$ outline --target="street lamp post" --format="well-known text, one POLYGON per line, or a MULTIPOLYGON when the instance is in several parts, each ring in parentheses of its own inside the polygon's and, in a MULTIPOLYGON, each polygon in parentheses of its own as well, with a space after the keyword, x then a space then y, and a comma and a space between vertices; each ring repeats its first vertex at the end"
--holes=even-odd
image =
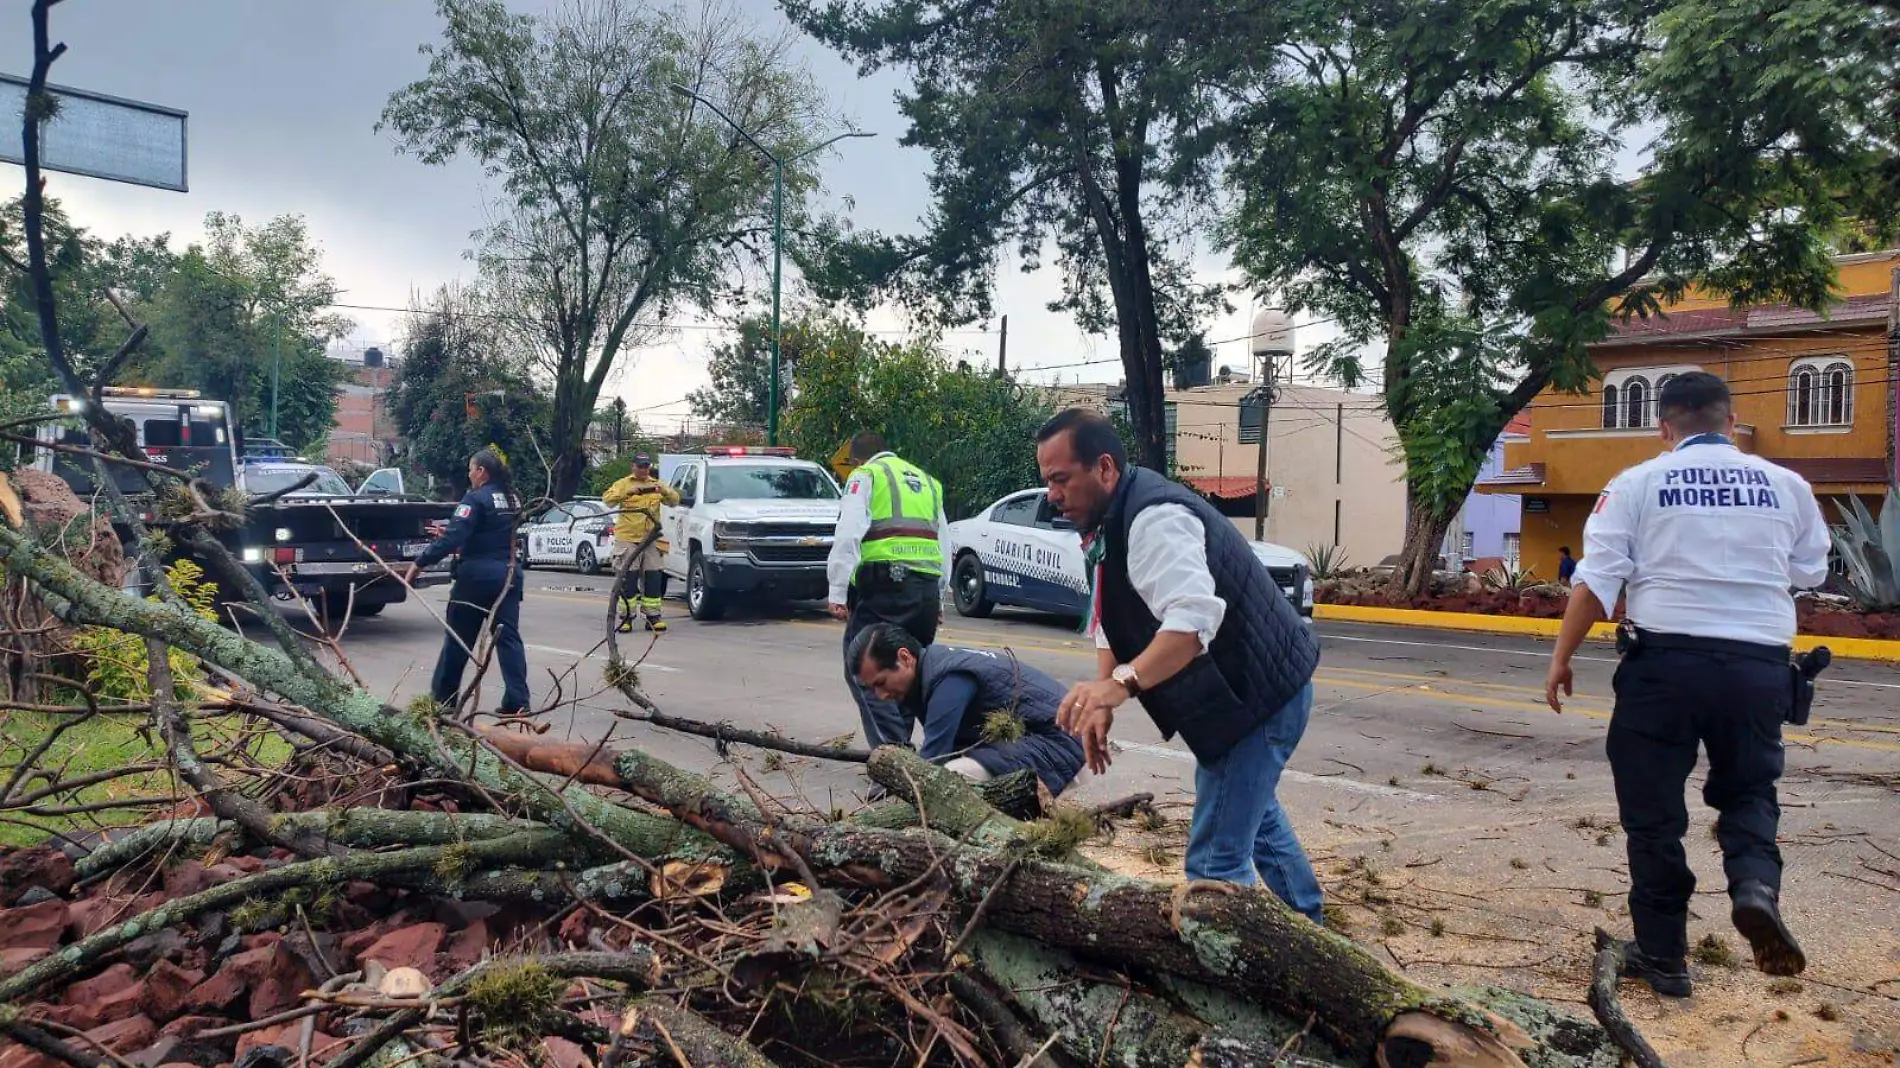
POLYGON ((773 257, 771 343, 768 395, 767 431, 768 445, 778 445, 778 431, 781 349, 782 343, 781 308, 783 223, 783 180, 785 166, 820 151, 843 139, 875 137, 874 133, 853 131, 840 134, 786 157, 781 157, 769 149, 716 105, 684 85, 674 84, 669 87, 673 92, 703 105, 724 121, 757 150, 773 166, 773 257))

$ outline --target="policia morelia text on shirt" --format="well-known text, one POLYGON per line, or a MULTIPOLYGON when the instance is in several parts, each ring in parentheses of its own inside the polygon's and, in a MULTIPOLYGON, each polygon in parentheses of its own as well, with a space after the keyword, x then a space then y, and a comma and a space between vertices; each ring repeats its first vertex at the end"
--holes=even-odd
POLYGON ((1038 433, 1038 462, 1052 504, 1084 532, 1095 573, 1095 629, 1099 677, 1073 686, 1058 706, 1058 725, 1081 740, 1090 769, 1101 774, 1112 760, 1107 740, 1117 706, 1137 698, 1166 739, 1179 734, 1197 761, 1194 808, 1185 863, 1188 879, 1266 885, 1292 909, 1322 923, 1321 888, 1276 794, 1279 779, 1309 723, 1319 651, 1316 639, 1231 522, 1201 496, 1153 471, 1131 466, 1111 424, 1098 413, 1074 408, 1055 415, 1038 433))
MULTIPOLYGON (((948 573, 948 542, 941 485, 925 471, 890 452, 880 435, 863 431, 852 438, 849 453, 856 467, 848 481, 827 566, 830 613, 846 622, 843 645, 847 652, 854 638, 873 622, 889 622, 902 628, 924 645, 933 643, 942 615, 942 586, 948 573)), ((857 666, 846 657, 844 676, 858 706, 867 747, 904 743, 910 736, 910 722, 895 703, 866 692, 858 681, 857 666)))
POLYGON ((1703 800, 1718 811, 1716 835, 1723 853, 1734 924, 1751 945, 1758 968, 1772 975, 1794 975, 1805 968, 1805 957, 1778 911, 1782 861, 1776 842, 1779 814, 1776 785, 1784 766, 1781 725, 1798 719, 1812 691, 1790 658, 1796 618, 1791 589, 1817 586, 1826 578, 1829 534, 1811 488, 1799 475, 1733 446, 1734 420, 1728 386, 1713 374, 1691 371, 1665 384, 1658 402, 1660 432, 1671 451, 1620 473, 1603 492, 1585 528, 1584 550, 1547 677, 1547 701, 1556 712, 1573 685, 1571 659, 1593 624, 1608 619, 1620 596, 1626 606, 1607 749, 1628 850, 1634 944, 1628 947, 1625 974, 1645 980, 1657 993, 1686 998, 1692 990, 1686 964, 1688 906, 1696 883, 1681 842, 1689 822, 1684 791, 1701 743, 1710 760, 1703 800))
POLYGON ((448 628, 431 683, 432 698, 440 705, 455 706, 466 664, 485 624, 494 627, 494 652, 503 680, 502 712, 525 712, 529 704, 525 649, 519 630, 523 578, 515 560, 515 528, 519 510, 503 460, 493 451, 485 448, 471 457, 468 472, 471 487, 454 511, 444 534, 426 547, 409 568, 408 579, 459 550, 447 613, 448 628))

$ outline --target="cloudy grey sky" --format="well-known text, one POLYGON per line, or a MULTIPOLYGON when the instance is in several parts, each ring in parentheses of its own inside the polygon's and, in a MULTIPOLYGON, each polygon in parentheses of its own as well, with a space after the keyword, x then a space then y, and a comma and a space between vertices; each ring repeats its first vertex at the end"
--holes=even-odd
MULTIPOLYGON (((431 0, 68 0, 53 10, 55 38, 70 46, 55 68, 54 82, 183 109, 190 114, 190 193, 180 194, 55 174, 49 186, 80 222, 102 236, 170 232, 177 247, 198 237, 206 211, 236 212, 254 223, 285 212, 304 215, 350 305, 405 308, 413 295, 474 272, 464 255, 494 193, 470 163, 433 168, 394 153, 390 139, 372 130, 388 94, 424 72, 418 46, 437 38, 439 25, 431 0)), ((928 205, 926 153, 897 144, 906 127, 892 98, 901 74, 860 80, 851 66, 814 42, 802 40, 798 49, 840 113, 878 138, 845 142, 825 161, 825 198, 862 228, 911 230, 928 205)), ((1083 334, 1069 317, 1045 310, 1060 286, 1053 268, 1022 276, 1011 266, 1001 282, 999 311, 1010 315, 1010 364, 1019 367, 1065 365, 1033 376, 1037 381, 1119 379, 1112 340, 1083 334)), ((688 325, 627 359, 613 387, 638 408, 675 401, 704 380, 705 347, 716 335, 710 320, 681 320, 688 325)), ((0 0, 0 71, 23 75, 30 71, 29 0, 0 0)), ((357 348, 396 341, 402 316, 393 312, 345 308, 360 325, 348 343, 357 348)), ((993 325, 954 333, 946 341, 994 360, 996 341, 993 325)), ((764 28, 786 24, 771 0, 731 0, 764 28)), ((1206 326, 1216 340, 1246 334, 1246 307, 1206 326)), ((650 421, 670 427, 687 409, 681 402, 652 412, 650 421)), ((1245 363, 1244 341, 1219 346, 1217 362, 1245 363)), ((878 313, 869 326, 900 332, 906 323, 894 313, 878 313)), ((0 163, 0 183, 17 188, 22 170, 0 163)), ((508 0, 514 10, 540 10, 559 0, 508 0)))

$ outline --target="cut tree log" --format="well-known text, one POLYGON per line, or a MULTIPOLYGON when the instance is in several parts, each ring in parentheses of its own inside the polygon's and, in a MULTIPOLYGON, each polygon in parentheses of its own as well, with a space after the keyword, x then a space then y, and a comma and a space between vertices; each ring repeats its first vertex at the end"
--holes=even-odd
POLYGON ((687 1065, 697 1068, 778 1068, 773 1062, 748 1043, 729 1035, 699 1015, 659 997, 643 997, 629 1005, 621 1026, 621 1033, 651 1041, 656 1052, 644 1063, 672 1067, 687 1065))
MULTIPOLYGON (((981 971, 1044 1033, 1056 1033, 1065 1052, 1083 1064, 1124 1068, 1183 1068, 1204 1045, 1220 1048, 1228 1063, 1270 1066, 1299 1027, 1281 1018, 1268 1023, 1267 1014, 1257 1014, 1258 1032, 1247 1036, 1222 1034, 1198 1017, 1184 1013, 1165 1000, 1126 984, 1118 987, 1104 982, 1072 956, 1017 936, 983 930, 970 939, 968 950, 981 971)), ((1337 1065, 1342 1062, 1315 1060, 1311 1063, 1337 1065)))

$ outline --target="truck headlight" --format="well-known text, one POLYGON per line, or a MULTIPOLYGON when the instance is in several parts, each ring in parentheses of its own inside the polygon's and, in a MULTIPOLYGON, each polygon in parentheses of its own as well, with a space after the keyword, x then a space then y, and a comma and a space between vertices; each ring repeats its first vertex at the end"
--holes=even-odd
POLYGON ((293 535, 291 529, 279 527, 274 530, 274 537, 276 541, 281 543, 290 541, 293 535))
POLYGON ((722 521, 717 521, 713 524, 715 539, 744 538, 752 535, 755 531, 751 524, 722 521))
POLYGON ((257 564, 262 563, 264 558, 262 549, 255 547, 247 547, 242 549, 241 558, 243 563, 248 564, 257 564))

